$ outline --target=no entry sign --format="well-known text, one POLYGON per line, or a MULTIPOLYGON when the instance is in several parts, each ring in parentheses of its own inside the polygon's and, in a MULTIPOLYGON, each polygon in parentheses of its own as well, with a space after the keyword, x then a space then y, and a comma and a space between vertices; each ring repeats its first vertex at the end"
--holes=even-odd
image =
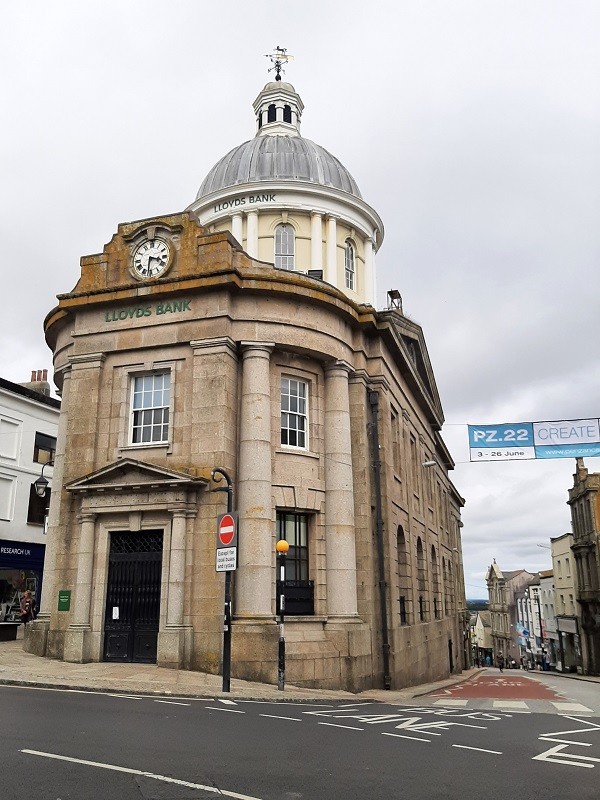
POLYGON ((228 513, 219 516, 217 530, 218 542, 217 547, 230 547, 236 545, 236 519, 232 514, 228 513))
POLYGON ((216 564, 216 571, 232 571, 236 569, 237 561, 237 514, 228 513, 218 516, 217 527, 216 564))

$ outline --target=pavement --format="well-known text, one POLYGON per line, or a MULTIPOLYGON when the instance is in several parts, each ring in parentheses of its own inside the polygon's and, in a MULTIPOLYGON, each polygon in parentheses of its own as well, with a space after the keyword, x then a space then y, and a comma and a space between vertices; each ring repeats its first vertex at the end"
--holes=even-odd
MULTIPOLYGON (((167 669, 153 664, 136 664, 96 663, 76 664, 37 656, 23 651, 22 628, 16 641, 0 642, 0 684, 86 691, 185 697, 226 697, 250 700, 295 701, 376 701, 401 704, 438 690, 458 685, 487 670, 483 668, 472 668, 443 680, 397 690, 372 689, 356 694, 346 691, 305 688, 287 684, 282 692, 274 685, 231 678, 229 693, 222 693, 222 676, 196 671, 167 669)), ((585 679, 600 683, 600 678, 565 674, 565 678, 585 679)))

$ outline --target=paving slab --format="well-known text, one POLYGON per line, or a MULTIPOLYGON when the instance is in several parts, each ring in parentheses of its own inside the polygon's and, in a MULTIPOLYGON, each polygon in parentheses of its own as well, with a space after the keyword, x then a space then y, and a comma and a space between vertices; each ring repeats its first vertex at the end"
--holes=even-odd
POLYGON ((231 692, 222 693, 222 676, 194 671, 168 669, 154 665, 101 663, 77 664, 40 657, 24 651, 22 639, 10 642, 0 642, 0 684, 135 694, 148 694, 183 697, 225 697, 251 700, 327 702, 332 701, 401 703, 439 688, 447 688, 468 679, 482 670, 472 669, 442 681, 394 691, 375 689, 356 694, 347 691, 314 689, 288 685, 280 692, 275 685, 248 681, 231 678, 231 692))

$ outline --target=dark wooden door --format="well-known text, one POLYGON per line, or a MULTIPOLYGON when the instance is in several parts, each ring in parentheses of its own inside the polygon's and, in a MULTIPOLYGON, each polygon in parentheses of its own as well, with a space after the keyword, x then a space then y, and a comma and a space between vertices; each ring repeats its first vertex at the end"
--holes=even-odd
POLYGON ((104 632, 104 661, 155 663, 157 654, 157 642, 159 625, 163 531, 117 532, 111 534, 104 632))

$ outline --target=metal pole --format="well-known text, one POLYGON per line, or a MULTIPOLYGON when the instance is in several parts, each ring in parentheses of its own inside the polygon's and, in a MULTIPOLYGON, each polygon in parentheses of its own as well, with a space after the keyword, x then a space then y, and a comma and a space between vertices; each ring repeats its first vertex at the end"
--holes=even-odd
POLYGON ((282 539, 277 542, 276 549, 278 554, 279 568, 279 590, 278 601, 279 623, 278 660, 278 690, 283 691, 285 686, 285 633, 284 628, 285 606, 285 585, 286 577, 285 572, 286 558, 286 554, 289 548, 288 542, 282 539))
MULTIPOLYGON (((232 617, 231 608, 231 570, 226 570, 225 577, 224 616, 223 639, 223 669, 222 692, 230 692, 231 664, 231 621, 232 617)), ((225 478, 227 486, 213 489, 213 491, 227 492, 227 513, 233 513, 233 487, 231 479, 227 472, 221 468, 214 468, 211 473, 212 480, 216 482, 221 481, 221 477, 225 478)))

